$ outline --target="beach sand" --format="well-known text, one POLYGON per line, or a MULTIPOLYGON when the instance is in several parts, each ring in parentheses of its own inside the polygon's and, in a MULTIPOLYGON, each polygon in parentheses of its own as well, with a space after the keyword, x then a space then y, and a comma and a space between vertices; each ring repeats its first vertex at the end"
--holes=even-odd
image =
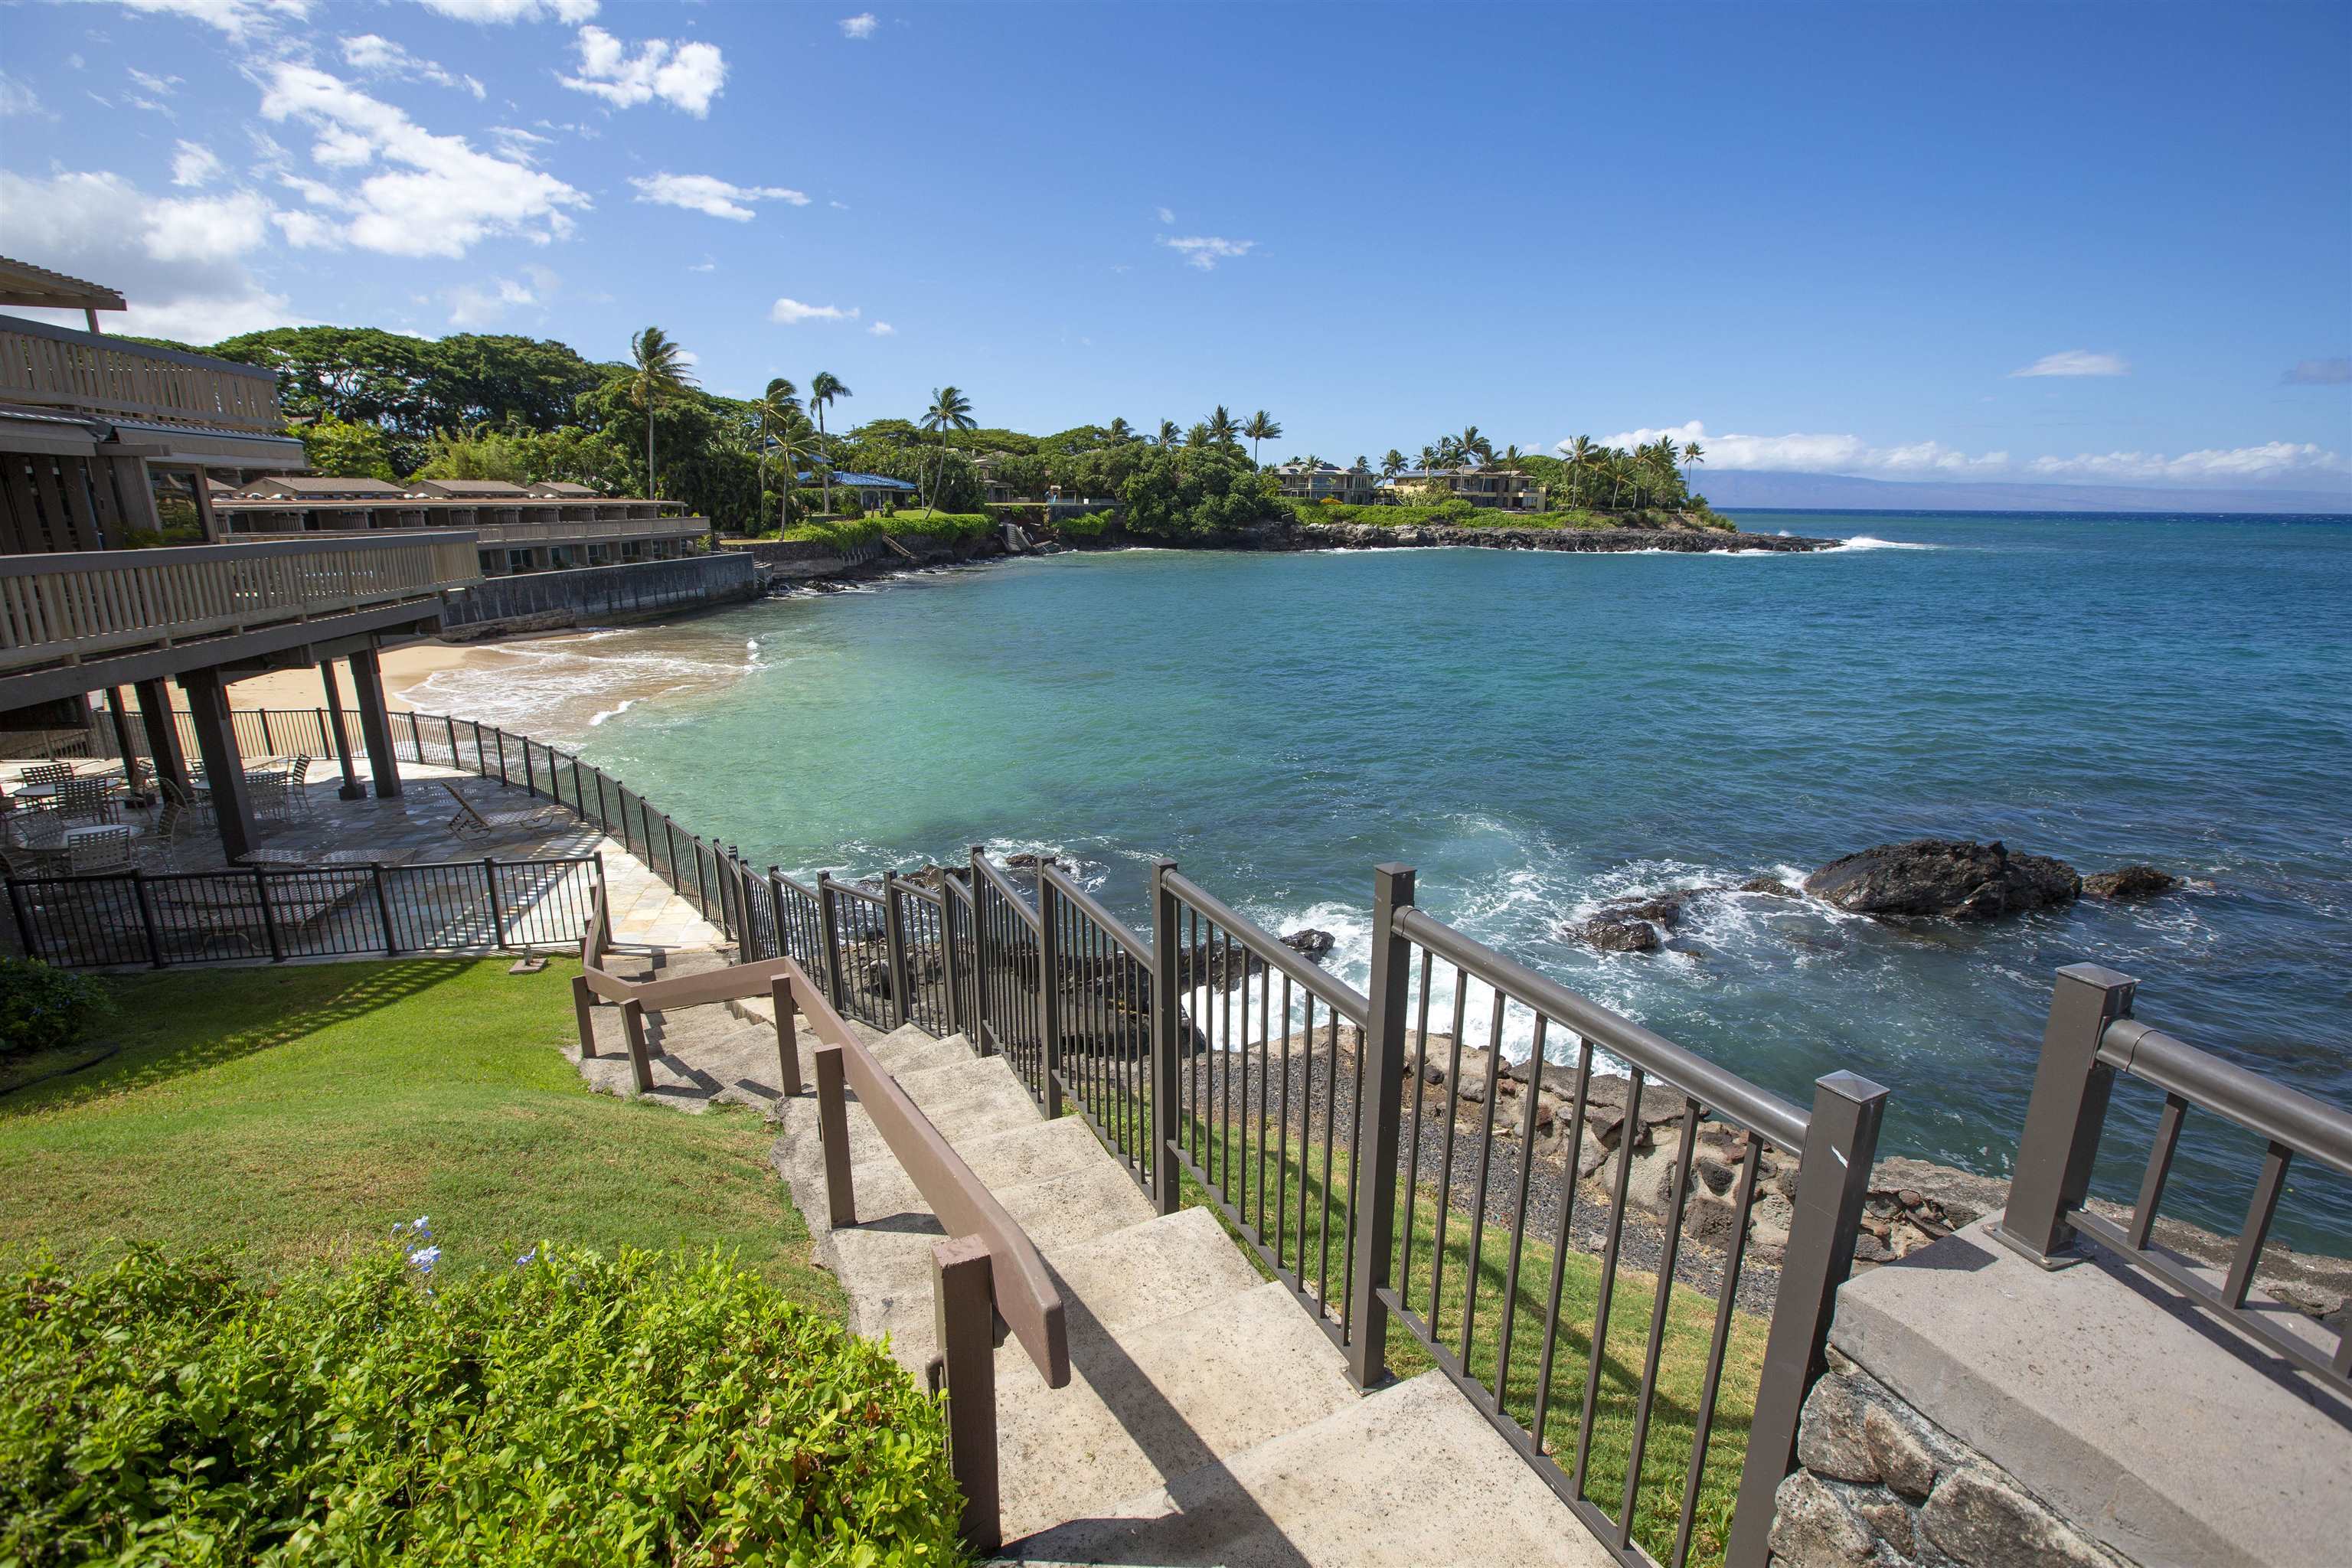
MULTIPOLYGON (((389 710, 411 710, 408 694, 440 671, 494 668, 509 660, 494 645, 451 645, 427 640, 384 650, 380 657, 389 710)), ((313 710, 326 706, 323 686, 316 668, 269 672, 239 679, 226 689, 234 709, 313 710)), ((350 708, 354 700, 347 669, 338 667, 337 681, 343 707, 350 708)))

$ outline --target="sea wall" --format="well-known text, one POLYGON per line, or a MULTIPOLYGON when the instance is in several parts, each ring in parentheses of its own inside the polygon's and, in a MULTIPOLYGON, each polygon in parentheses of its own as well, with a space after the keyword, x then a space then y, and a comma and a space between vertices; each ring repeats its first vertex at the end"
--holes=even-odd
POLYGON ((760 566, 748 552, 724 551, 705 555, 489 578, 449 596, 440 635, 445 641, 458 642, 516 632, 550 630, 582 625, 610 625, 747 601, 762 592, 760 566))

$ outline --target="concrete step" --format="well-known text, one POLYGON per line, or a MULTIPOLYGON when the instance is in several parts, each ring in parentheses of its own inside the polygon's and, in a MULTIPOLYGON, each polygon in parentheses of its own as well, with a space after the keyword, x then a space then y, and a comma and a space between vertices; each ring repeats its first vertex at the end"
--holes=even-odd
POLYGON ((972 1097, 982 1089, 1002 1085, 1026 1093, 1010 1064, 1003 1058, 979 1058, 967 1055, 959 1059, 917 1070, 890 1069, 901 1089, 929 1115, 933 1105, 951 1105, 972 1097))
MULTIPOLYGON (((1286 1287, 1272 1281, 1148 1326, 1118 1333, 1072 1336, 1073 1381, 1064 1389, 1050 1390, 1017 1342, 997 1351, 998 1430, 1003 1530, 1013 1539, 1101 1510, 1106 1500, 1131 1496, 1243 1453, 1358 1404, 1336 1348, 1290 1299, 1286 1287)), ((1127 1560, 1159 1563, 1176 1559, 1156 1554, 1127 1560)))
POLYGON ((730 965, 730 956, 709 949, 674 948, 637 952, 618 952, 607 954, 604 966, 610 974, 633 983, 710 973, 730 965))
MULTIPOLYGON (((824 1211, 822 1173, 809 1193, 816 1212, 810 1215, 811 1231, 828 1253, 838 1276, 855 1298, 863 1290, 878 1299, 909 1289, 930 1292, 931 1244, 945 1234, 910 1184, 887 1196, 902 1200, 895 1206, 875 1200, 884 1194, 857 1194, 858 1226, 821 1231, 815 1220, 824 1211)), ((991 1187, 996 1198, 1049 1259, 1059 1247, 1077 1245, 1150 1220, 1153 1211, 1138 1186, 1107 1159, 1018 1184, 991 1187)))
MULTIPOLYGON (((1066 1522, 1013 1542, 999 1561, 1036 1564, 1219 1564, 1228 1568, 1295 1568, 1303 1563, 1346 1563, 1350 1568, 1421 1568, 1429 1563, 1464 1562, 1599 1568, 1613 1560, 1441 1373, 1433 1370, 1215 1463, 1207 1462, 1110 1506, 1071 1510, 1066 1522)), ((1286 1301, 1280 1305, 1304 1324, 1306 1317, 1286 1301)))

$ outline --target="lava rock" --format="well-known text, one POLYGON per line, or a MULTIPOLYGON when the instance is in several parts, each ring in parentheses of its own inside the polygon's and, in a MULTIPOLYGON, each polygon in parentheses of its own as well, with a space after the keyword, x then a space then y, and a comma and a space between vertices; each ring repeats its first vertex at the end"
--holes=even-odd
POLYGON ((1279 939, 1282 944, 1298 952, 1311 961, 1319 962, 1334 948, 1336 939, 1332 933, 1318 929, 1307 928, 1284 935, 1279 939))
POLYGON ((2180 880, 2178 877, 2145 864, 2136 864, 2110 871, 2092 874, 2083 879, 2082 892, 2087 896, 2114 900, 2135 901, 2156 897, 2177 887, 2180 880))
POLYGON ((2082 879, 2073 868, 2048 857, 2011 854, 2000 841, 1982 845, 1964 840, 1924 838, 1875 847, 1832 861, 1806 878, 1805 890, 1847 911, 1880 918, 1939 917, 1959 920, 1986 920, 2073 901, 2082 890, 2082 879))
POLYGON ((1779 878, 1759 875, 1738 885, 1736 890, 1739 892, 1792 899, 1799 896, 1799 892, 1779 878))
POLYGON ((1661 947, 1662 940, 1658 928, 1646 920, 1599 913, 1571 930, 1574 936, 1598 951, 1605 952, 1654 952, 1661 947))

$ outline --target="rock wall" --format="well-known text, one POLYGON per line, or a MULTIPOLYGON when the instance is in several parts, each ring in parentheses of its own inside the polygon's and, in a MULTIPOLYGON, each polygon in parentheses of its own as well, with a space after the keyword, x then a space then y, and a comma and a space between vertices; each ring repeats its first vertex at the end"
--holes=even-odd
POLYGON ((548 630, 580 625, 610 625, 662 615, 744 602, 761 593, 760 567, 748 553, 722 552, 706 555, 488 578, 448 597, 440 635, 445 641, 467 641, 511 632, 548 630))
POLYGON ((1931 1422, 1851 1360, 1832 1348, 1829 1371, 1816 1384, 1802 1410, 1798 1447, 1800 1468, 1780 1483, 1769 1541, 1772 1564, 1799 1568, 2120 1568, 2131 1562, 2094 1542, 2005 1471, 1931 1422))

